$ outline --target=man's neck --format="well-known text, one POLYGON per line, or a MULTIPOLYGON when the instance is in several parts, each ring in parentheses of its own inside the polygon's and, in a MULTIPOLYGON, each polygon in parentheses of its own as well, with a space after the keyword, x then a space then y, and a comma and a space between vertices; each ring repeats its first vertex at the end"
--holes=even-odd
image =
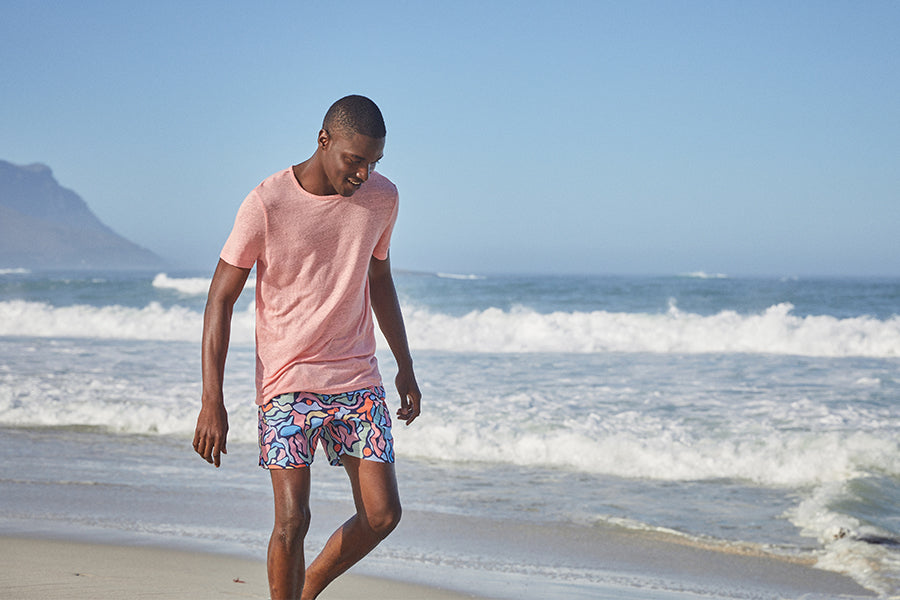
POLYGON ((297 182, 304 190, 313 195, 320 196, 329 196, 337 193, 332 187, 328 181, 319 165, 315 155, 314 155, 307 160, 292 167, 293 174, 297 182))

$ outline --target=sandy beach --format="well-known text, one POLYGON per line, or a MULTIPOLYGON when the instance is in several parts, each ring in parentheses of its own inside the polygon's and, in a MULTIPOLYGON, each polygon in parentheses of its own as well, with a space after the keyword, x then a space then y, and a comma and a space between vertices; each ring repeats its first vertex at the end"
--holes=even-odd
MULTIPOLYGON (((267 599, 268 595, 265 563, 229 556, 148 547, 120 546, 93 543, 2 537, 0 541, 0 598, 20 600, 89 600, 136 598, 184 599, 267 599)), ((476 597, 462 594, 395 581, 351 574, 347 574, 334 583, 321 597, 327 600, 348 600, 364 597, 374 600, 416 599, 457 600, 476 597)))
MULTIPOLYGON (((265 563, 233 556, 152 547, 0 536, 0 598, 20 600, 154 598, 211 598, 268 599, 265 563)), ((757 556, 725 553, 697 547, 664 544, 640 537, 616 540, 606 547, 610 571, 605 585, 588 589, 577 586, 544 588, 548 598, 594 598, 608 600, 625 597, 652 600, 709 598, 802 598, 807 599, 875 597, 846 577, 802 564, 757 556)), ((481 581, 489 593, 476 595, 348 572, 320 596, 326 600, 349 600, 362 597, 378 600, 460 600, 466 598, 516 598, 517 583, 512 575, 506 583, 498 579, 481 581)), ((460 569, 456 575, 467 581, 472 574, 460 569)), ((461 587, 472 587, 471 580, 461 587)))

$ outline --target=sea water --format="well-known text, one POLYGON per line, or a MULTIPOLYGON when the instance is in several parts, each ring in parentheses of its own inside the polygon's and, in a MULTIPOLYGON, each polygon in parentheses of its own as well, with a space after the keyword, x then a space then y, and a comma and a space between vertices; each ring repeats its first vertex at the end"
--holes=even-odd
MULTIPOLYGON (((654 532, 704 547, 782 557, 846 574, 883 597, 900 593, 900 279, 743 278, 697 273, 656 277, 479 275, 399 272, 395 275, 423 397, 423 415, 411 426, 394 426, 405 523, 367 562, 387 570, 398 562, 432 574, 446 567, 504 581, 521 576, 569 587, 560 597, 590 597, 591 584, 609 578, 591 540, 610 530, 654 532)), ((218 472, 191 454, 190 444, 200 396, 199 342, 208 276, 200 273, 40 273, 6 269, 0 276, 0 530, 148 536, 264 554, 271 518, 269 482, 256 466, 252 278, 236 307, 225 386, 230 422, 229 454, 218 472)), ((320 460, 314 467, 312 550, 350 513, 345 478, 320 460)), ((378 356, 392 404, 394 362, 380 336, 378 356)))

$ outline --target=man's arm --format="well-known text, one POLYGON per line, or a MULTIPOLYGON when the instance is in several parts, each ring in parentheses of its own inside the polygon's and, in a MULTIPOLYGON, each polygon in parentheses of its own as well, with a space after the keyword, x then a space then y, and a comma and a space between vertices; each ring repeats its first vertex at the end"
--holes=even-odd
POLYGON ((398 418, 405 421, 407 425, 411 424, 420 413, 421 394, 417 384, 402 315, 391 272, 390 258, 381 261, 373 256, 370 260, 368 274, 372 307, 382 332, 388 343, 398 365, 398 372, 395 382, 401 401, 401 406, 397 413, 398 418))
POLYGON ((211 283, 204 315, 202 342, 202 406, 198 417, 193 444, 195 451, 208 462, 219 468, 222 453, 227 453, 226 442, 228 427, 227 413, 224 405, 223 384, 225 363, 230 337, 233 308, 246 282, 250 269, 244 269, 233 266, 220 259, 211 283))

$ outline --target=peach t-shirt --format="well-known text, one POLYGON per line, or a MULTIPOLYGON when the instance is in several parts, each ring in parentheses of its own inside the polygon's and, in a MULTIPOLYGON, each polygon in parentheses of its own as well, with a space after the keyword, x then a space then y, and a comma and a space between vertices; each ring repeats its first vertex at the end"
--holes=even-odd
POLYGON ((232 231, 220 255, 225 262, 244 269, 257 265, 256 307, 256 401, 259 405, 278 395, 291 392, 340 393, 382 384, 375 354, 374 328, 367 275, 370 257, 386 260, 398 208, 397 188, 386 178, 375 172, 352 197, 316 196, 304 191, 289 168, 267 178, 249 194, 240 207, 232 231))

